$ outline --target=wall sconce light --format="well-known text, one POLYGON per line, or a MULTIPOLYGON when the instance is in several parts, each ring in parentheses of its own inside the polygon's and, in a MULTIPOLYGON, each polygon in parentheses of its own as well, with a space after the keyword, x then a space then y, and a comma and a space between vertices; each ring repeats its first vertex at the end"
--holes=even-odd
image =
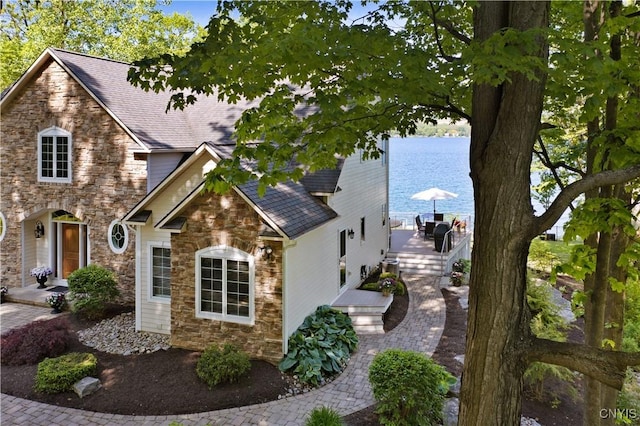
POLYGON ((349 229, 348 231, 348 235, 350 239, 354 239, 355 233, 353 229, 349 229))
POLYGON ((45 230, 43 223, 39 220, 36 223, 34 231, 35 238, 38 239, 44 236, 45 230))
POLYGON ((263 254, 266 254, 266 258, 269 260, 270 259, 273 252, 273 251, 272 247, 268 246, 264 246, 260 248, 260 249, 263 254))

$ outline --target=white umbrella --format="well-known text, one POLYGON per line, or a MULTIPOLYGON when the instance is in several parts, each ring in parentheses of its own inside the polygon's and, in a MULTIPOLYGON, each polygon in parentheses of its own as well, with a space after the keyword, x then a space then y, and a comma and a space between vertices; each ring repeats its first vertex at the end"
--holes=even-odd
POLYGON ((459 195, 458 194, 450 192, 435 187, 417 193, 412 195, 410 198, 416 200, 433 201, 434 205, 434 217, 436 213, 435 201, 439 200, 455 198, 459 195))

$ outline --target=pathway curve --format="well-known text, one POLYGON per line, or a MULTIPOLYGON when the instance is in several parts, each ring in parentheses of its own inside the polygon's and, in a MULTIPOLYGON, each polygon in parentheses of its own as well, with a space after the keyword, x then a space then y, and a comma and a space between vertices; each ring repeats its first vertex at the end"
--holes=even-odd
MULTIPOLYGON (((368 380, 368 369, 374 355, 388 348, 396 348, 418 351, 431 356, 438 345, 445 323, 446 306, 439 288, 440 277, 411 275, 402 275, 409 289, 410 303, 406 317, 400 325, 390 332, 382 335, 359 335, 359 347, 345 370, 337 379, 321 388, 297 396, 261 404, 215 411, 181 415, 143 416, 132 416, 90 412, 76 409, 54 406, 1 394, 1 425, 63 426, 90 425, 169 425, 172 421, 186 426, 195 425, 229 425, 290 426, 303 425, 309 412, 320 405, 329 406, 344 416, 375 404, 368 380)), ((3 330, 11 321, 12 315, 2 313, 3 330)))

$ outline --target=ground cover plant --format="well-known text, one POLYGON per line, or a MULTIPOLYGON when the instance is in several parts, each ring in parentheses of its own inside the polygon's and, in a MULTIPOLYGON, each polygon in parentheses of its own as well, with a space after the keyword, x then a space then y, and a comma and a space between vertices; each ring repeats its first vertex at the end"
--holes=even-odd
POLYGON ((347 315, 327 305, 318 307, 314 313, 306 317, 303 323, 289 339, 289 349, 287 354, 279 364, 281 370, 296 375, 301 382, 314 386, 321 384, 325 379, 342 371, 346 365, 351 353, 357 348, 358 340, 350 319, 347 315))
POLYGON ((48 358, 39 363, 36 375, 35 384, 36 391, 47 393, 58 393, 71 390, 74 384, 85 377, 91 376, 95 376, 97 369, 97 359, 94 354, 73 352, 54 358, 48 358))

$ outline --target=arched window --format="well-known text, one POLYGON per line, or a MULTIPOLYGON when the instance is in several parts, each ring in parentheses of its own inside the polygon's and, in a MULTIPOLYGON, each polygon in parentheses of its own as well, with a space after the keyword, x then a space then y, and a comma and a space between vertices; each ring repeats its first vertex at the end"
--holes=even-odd
POLYGON ((0 214, 0 241, 2 241, 3 240, 6 233, 7 224, 6 219, 3 213, 1 211, 0 214))
POLYGON ((119 220, 113 220, 108 229, 108 242, 111 249, 114 253, 119 254, 123 253, 126 249, 128 245, 128 230, 125 224, 124 224, 119 220))
POLYGON ((38 133, 38 181, 45 182, 50 182, 71 183, 72 179, 72 169, 71 165, 72 155, 72 138, 70 133, 60 128, 54 126, 38 133))
POLYGON ((255 269, 253 256, 238 249, 224 246, 204 248, 196 253, 196 317, 207 318, 237 323, 254 325, 254 285, 255 269))

